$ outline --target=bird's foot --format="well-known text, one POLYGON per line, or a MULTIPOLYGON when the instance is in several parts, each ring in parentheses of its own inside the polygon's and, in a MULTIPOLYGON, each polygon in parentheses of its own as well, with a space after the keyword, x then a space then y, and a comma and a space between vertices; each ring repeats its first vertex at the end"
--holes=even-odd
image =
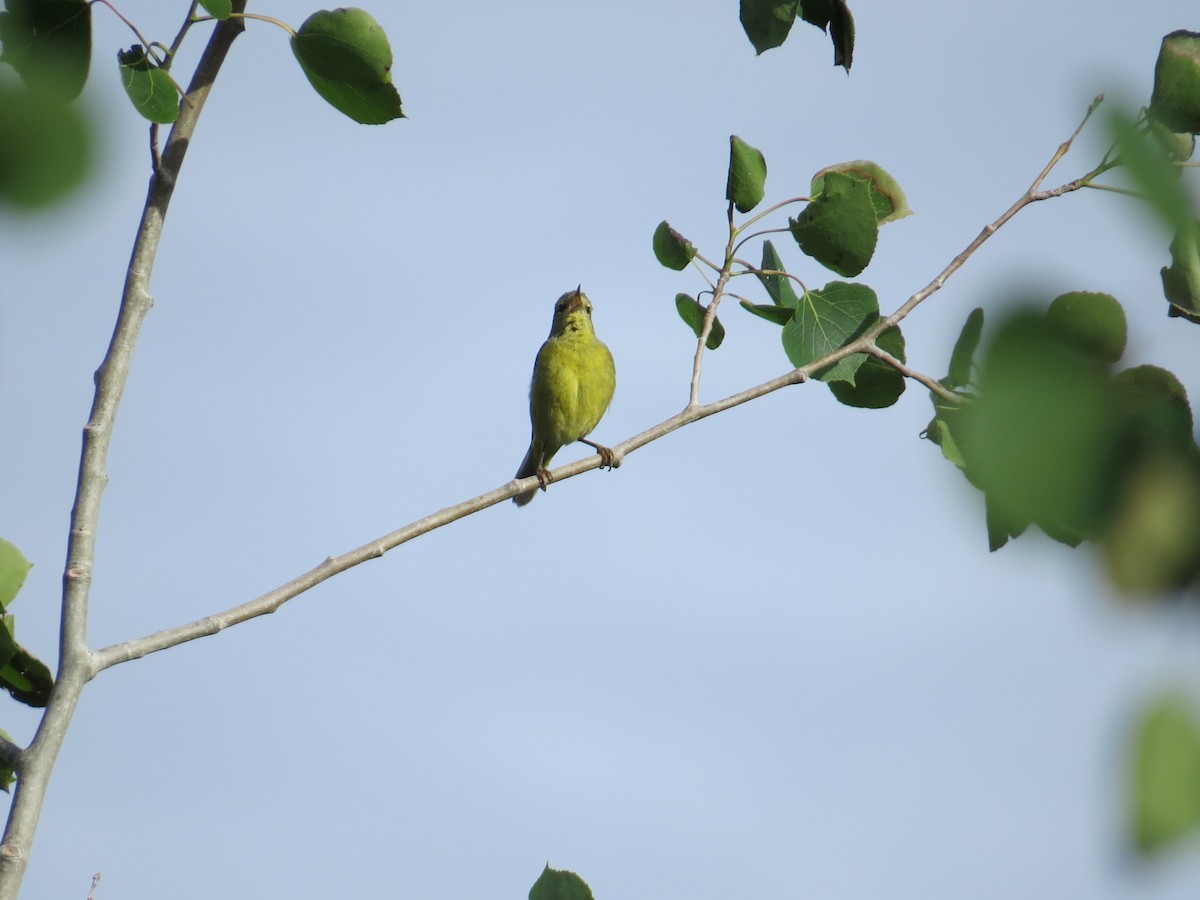
POLYGON ((595 449, 601 458, 600 468, 607 468, 611 470, 620 464, 616 457, 613 450, 581 437, 580 441, 595 449))
POLYGON ((548 484, 552 482, 553 478, 549 470, 544 468, 538 468, 534 473, 537 478, 541 490, 545 491, 548 484))

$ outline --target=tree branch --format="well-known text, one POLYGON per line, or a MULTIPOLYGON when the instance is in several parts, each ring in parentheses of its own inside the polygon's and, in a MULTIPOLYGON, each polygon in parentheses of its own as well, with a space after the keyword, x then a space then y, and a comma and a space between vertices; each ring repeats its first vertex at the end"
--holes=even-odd
MULTIPOLYGON (((147 199, 128 268, 118 318, 106 355, 95 376, 96 387, 90 417, 84 428, 80 465, 71 522, 63 584, 58 670, 53 691, 32 743, 20 756, 20 769, 0 850, 0 900, 16 900, 27 863, 49 779, 83 687, 96 671, 86 641, 88 604, 95 553, 96 531, 103 492, 107 483, 106 464, 113 426, 130 370, 132 355, 142 323, 153 303, 149 289, 150 278, 169 201, 200 112, 232 42, 244 27, 240 22, 221 23, 213 33, 197 68, 163 153, 161 165, 151 176, 147 199)), ((236 0, 235 7, 244 10, 245 0, 236 0)))
MULTIPOLYGON (((935 279, 907 300, 901 307, 856 339, 824 357, 748 389, 705 405, 698 402, 699 379, 704 347, 719 299, 729 278, 736 232, 732 225, 732 203, 729 211, 731 235, 725 263, 717 283, 694 358, 689 402, 681 412, 612 447, 614 467, 619 466, 626 455, 682 427, 792 385, 804 383, 817 373, 856 353, 871 353, 949 401, 959 403, 963 399, 922 373, 913 370, 876 345, 878 335, 904 318, 909 312, 939 289, 992 234, 1030 203, 1081 188, 1095 172, 1052 191, 1037 193, 1037 188, 1078 135, 1082 122, 1022 197, 976 237, 935 279)), ((432 514, 338 556, 330 557, 315 567, 259 597, 198 620, 110 646, 92 653, 90 678, 104 669, 225 630, 229 627, 275 611, 286 602, 342 572, 385 553, 417 537, 539 486, 537 479, 531 476, 502 486, 432 514)), ((555 484, 599 467, 602 461, 598 453, 560 467, 550 473, 555 484)), ((1100 98, 1096 99, 1083 121, 1087 121, 1100 98)))

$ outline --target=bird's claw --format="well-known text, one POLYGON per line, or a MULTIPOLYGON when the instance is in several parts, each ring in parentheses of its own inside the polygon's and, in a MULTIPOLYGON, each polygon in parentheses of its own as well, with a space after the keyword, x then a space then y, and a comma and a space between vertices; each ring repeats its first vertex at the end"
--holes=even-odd
POLYGON ((539 468, 534 473, 539 483, 540 489, 544 492, 547 488, 547 486, 553 479, 550 471, 544 468, 539 468))

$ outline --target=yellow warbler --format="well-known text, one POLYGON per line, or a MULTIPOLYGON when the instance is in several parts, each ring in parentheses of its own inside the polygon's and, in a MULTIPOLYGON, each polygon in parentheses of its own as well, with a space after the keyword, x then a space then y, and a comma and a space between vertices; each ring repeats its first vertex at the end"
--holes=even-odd
MULTIPOLYGON (((611 450, 586 439, 608 409, 615 390, 616 376, 613 359, 608 347, 595 336, 592 320, 592 303, 579 287, 561 296, 556 303, 550 335, 537 354, 530 387, 530 415, 532 427, 530 446, 515 476, 519 479, 536 475, 543 491, 551 480, 547 466, 561 447, 576 441, 588 444, 600 453, 603 465, 612 467, 613 455, 611 450)), ((519 507, 527 504, 536 495, 536 488, 512 498, 519 507)))

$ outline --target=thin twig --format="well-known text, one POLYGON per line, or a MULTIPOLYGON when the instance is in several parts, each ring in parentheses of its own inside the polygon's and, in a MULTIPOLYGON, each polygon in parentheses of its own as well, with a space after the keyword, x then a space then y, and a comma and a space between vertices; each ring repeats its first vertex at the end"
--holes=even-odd
POLYGON ((959 405, 965 402, 963 397, 950 390, 933 378, 909 367, 892 355, 875 344, 868 346, 867 352, 896 369, 903 376, 921 383, 931 391, 955 405, 959 405))

